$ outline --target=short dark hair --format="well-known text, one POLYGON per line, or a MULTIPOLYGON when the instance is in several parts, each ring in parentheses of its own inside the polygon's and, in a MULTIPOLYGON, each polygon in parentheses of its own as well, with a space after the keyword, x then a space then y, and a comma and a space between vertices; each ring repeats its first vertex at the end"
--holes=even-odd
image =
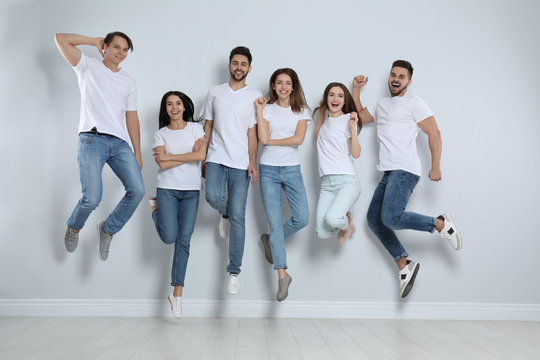
POLYGON ((413 72, 413 68, 411 63, 409 61, 403 60, 397 60, 393 62, 392 67, 399 67, 407 69, 409 74, 409 79, 412 79, 413 72))
POLYGON ((123 38, 127 41, 128 45, 128 48, 132 53, 134 48, 131 40, 125 33, 118 31, 114 31, 116 32, 111 32, 106 35, 104 42, 105 43, 108 45, 113 41, 114 37, 118 36, 123 38))
POLYGON ((242 46, 238 46, 231 50, 229 58, 229 63, 231 62, 234 55, 243 55, 247 57, 249 65, 251 65, 252 60, 252 56, 250 52, 249 48, 242 46))
POLYGON ((178 91, 167 91, 163 96, 161 100, 160 106, 159 117, 158 121, 160 129, 170 124, 170 118, 167 112, 166 106, 167 98, 172 95, 178 96, 181 100, 184 106, 185 110, 182 117, 184 121, 189 122, 197 122, 201 119, 194 119, 194 106, 192 100, 185 93, 178 91))

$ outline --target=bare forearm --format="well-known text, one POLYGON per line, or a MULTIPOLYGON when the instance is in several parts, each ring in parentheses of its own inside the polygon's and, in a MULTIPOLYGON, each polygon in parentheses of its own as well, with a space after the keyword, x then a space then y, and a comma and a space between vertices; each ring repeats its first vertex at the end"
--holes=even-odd
POLYGON ((299 135, 295 135, 290 137, 281 139, 276 139, 268 140, 266 144, 266 145, 281 146, 301 145, 303 143, 304 137, 299 135))
POLYGON ((431 154, 432 168, 436 169, 440 168, 440 164, 442 151, 442 140, 440 131, 437 130, 432 133, 428 135, 428 141, 431 154))
POLYGON ((164 170, 169 169, 183 164, 185 163, 181 161, 163 160, 158 162, 158 164, 161 170, 164 170))
POLYGON ((138 116, 136 115, 130 115, 126 116, 126 124, 128 132, 134 151, 135 155, 141 155, 140 142, 140 129, 138 116))

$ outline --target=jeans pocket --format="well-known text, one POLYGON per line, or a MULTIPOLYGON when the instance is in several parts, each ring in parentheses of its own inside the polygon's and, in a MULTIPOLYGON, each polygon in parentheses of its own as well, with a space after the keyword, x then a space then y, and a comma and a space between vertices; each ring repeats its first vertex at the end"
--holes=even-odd
POLYGON ((96 135, 92 134, 80 134, 79 137, 79 143, 82 144, 92 144, 95 140, 96 135))

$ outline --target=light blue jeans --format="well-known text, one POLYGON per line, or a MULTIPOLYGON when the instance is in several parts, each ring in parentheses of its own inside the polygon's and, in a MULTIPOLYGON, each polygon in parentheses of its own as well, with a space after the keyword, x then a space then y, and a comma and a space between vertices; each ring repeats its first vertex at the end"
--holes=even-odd
POLYGON ((395 261, 408 256, 408 254, 398 239, 393 230, 408 229, 430 232, 434 231, 436 223, 436 218, 419 214, 412 212, 406 212, 405 209, 412 193, 420 178, 421 177, 403 170, 393 170, 391 171, 385 171, 383 176, 374 193, 367 215, 368 225, 388 251, 395 261))
POLYGON ((227 267, 227 272, 239 274, 241 270, 245 239, 245 212, 250 179, 247 170, 236 169, 220 164, 209 162, 205 162, 206 194, 206 198, 209 204, 220 213, 221 216, 228 218, 230 222, 229 245, 229 263, 227 267))
POLYGON ((357 200, 361 192, 360 184, 356 175, 344 174, 326 175, 321 177, 321 186, 319 198, 317 206, 317 215, 316 232, 319 237, 325 239, 329 238, 338 231, 347 229, 348 225, 348 219, 345 215, 357 200))
POLYGON ((300 165, 292 166, 272 166, 260 164, 259 168, 260 172, 260 187, 263 205, 266 212, 270 227, 270 244, 272 255, 274 262, 274 269, 287 269, 286 257, 285 240, 307 225, 309 220, 309 210, 305 187, 303 181, 300 165), (282 189, 285 194, 291 210, 291 217, 283 223, 282 205, 282 189))
POLYGON ((142 175, 137 161, 128 143, 121 139, 113 136, 89 133, 79 133, 78 157, 82 195, 73 212, 67 221, 67 226, 72 229, 78 230, 82 229, 91 212, 99 205, 102 197, 102 170, 106 162, 124 185, 126 193, 111 214, 105 219, 104 231, 112 235, 118 232, 131 217, 144 195, 144 185, 142 175))
POLYGON ((158 209, 152 212, 152 217, 157 231, 161 240, 166 244, 170 244, 174 243, 174 253, 171 274, 171 286, 184 286, 184 282, 189 255, 191 237, 193 233, 196 219, 199 201, 199 190, 186 190, 188 191, 169 189, 157 188, 156 199, 158 209))

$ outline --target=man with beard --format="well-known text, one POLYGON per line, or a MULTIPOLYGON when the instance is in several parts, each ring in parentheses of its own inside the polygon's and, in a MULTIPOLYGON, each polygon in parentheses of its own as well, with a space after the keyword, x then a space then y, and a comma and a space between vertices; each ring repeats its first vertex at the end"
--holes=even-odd
POLYGON ((408 255, 393 230, 410 229, 429 232, 437 230, 443 239, 447 240, 456 251, 462 248, 461 237, 450 215, 446 214, 433 217, 405 211, 409 198, 421 175, 421 165, 417 150, 416 139, 420 129, 427 134, 432 163, 428 176, 431 181, 440 181, 442 177, 440 166, 442 144, 440 132, 432 112, 424 101, 418 96, 408 93, 407 89, 412 80, 413 66, 406 60, 398 60, 393 63, 388 80, 389 91, 391 96, 380 100, 374 104, 363 108, 360 102, 360 90, 368 81, 367 77, 357 75, 353 82, 353 96, 357 103, 362 124, 377 121, 377 135, 379 142, 379 159, 378 170, 384 172, 383 176, 374 193, 367 215, 368 225, 395 260, 399 270, 398 274, 400 281, 400 298, 406 297, 412 288, 420 263, 407 259, 408 255))
POLYGON ((204 129, 208 143, 208 148, 205 165, 206 191, 206 198, 209 204, 220 213, 219 233, 222 238, 229 238, 229 263, 226 270, 229 274, 228 291, 231 295, 238 294, 240 290, 239 274, 243 256, 245 237, 245 213, 248 189, 250 181, 253 185, 258 179, 258 172, 256 164, 257 149, 258 145, 256 127, 257 120, 254 102, 257 98, 262 97, 261 92, 246 85, 246 78, 251 69, 252 56, 248 48, 240 46, 235 48, 230 52, 229 61, 230 80, 226 83, 212 87, 208 93, 200 115, 206 119, 204 129))

